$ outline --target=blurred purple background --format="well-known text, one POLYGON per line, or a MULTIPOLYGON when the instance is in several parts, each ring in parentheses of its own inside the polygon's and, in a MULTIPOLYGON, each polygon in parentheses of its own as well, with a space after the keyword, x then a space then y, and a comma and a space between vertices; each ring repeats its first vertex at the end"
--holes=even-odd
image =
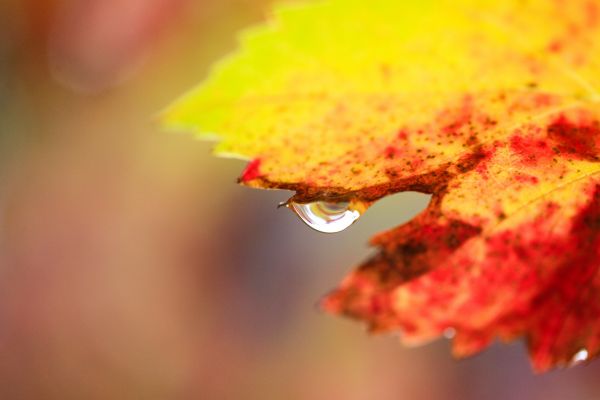
POLYGON ((394 337, 369 337, 358 323, 320 313, 315 306, 319 298, 338 283, 350 268, 369 254, 366 243, 371 234, 410 219, 427 204, 427 196, 410 193, 393 196, 376 205, 357 224, 341 234, 329 236, 311 231, 289 212, 275 207, 290 193, 251 190, 235 185, 235 179, 244 166, 242 162, 215 158, 209 155, 210 145, 186 135, 160 133, 153 119, 158 111, 206 76, 210 64, 235 48, 235 32, 266 18, 271 0, 4 0, 0 5, 0 399, 287 399, 386 399, 434 400, 457 399, 600 399, 600 362, 535 377, 530 370, 523 344, 495 345, 477 357, 459 361, 452 359, 445 339, 420 348, 403 348, 394 337))

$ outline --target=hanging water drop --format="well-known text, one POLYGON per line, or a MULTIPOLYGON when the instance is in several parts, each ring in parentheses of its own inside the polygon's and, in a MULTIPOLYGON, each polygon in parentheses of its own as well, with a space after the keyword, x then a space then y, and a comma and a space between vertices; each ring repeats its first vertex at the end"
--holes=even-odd
POLYGON ((575 365, 587 360, 589 356, 587 349, 583 348, 574 354, 571 360, 571 365, 575 365))
POLYGON ((310 227, 320 232, 327 233, 336 233, 342 231, 355 222, 368 207, 366 203, 359 201, 340 201, 336 202, 330 201, 316 201, 308 203, 300 203, 290 202, 285 205, 290 208, 310 227))
POLYGON ((445 338, 449 339, 453 339, 456 335, 456 329, 452 327, 447 327, 449 328, 444 329, 443 333, 442 333, 445 338))

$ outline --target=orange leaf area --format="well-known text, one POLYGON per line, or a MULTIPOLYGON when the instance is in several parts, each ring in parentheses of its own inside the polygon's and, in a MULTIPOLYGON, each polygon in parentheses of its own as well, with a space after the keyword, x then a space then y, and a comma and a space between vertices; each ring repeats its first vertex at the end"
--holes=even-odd
POLYGON ((292 202, 305 203, 315 201, 373 203, 384 196, 405 190, 433 194, 428 208, 409 223, 375 236, 371 242, 379 251, 348 276, 322 303, 326 310, 365 321, 373 332, 401 331, 404 343, 421 343, 452 332, 454 354, 465 357, 481 350, 496 338, 507 340, 525 337, 535 370, 541 371, 595 357, 600 351, 600 14, 598 0, 547 0, 377 1, 367 7, 359 0, 328 0, 315 5, 279 10, 273 23, 244 37, 240 50, 218 68, 208 81, 166 112, 167 124, 204 134, 219 133, 218 153, 251 159, 239 182, 251 187, 295 190, 292 202))

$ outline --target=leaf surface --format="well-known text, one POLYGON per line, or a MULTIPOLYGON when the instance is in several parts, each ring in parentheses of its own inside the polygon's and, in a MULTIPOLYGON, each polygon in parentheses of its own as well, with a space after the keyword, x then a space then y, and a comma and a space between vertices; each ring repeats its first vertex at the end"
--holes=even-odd
POLYGON ((434 195, 427 209, 410 222, 371 239, 379 252, 352 272, 322 303, 327 310, 364 320, 375 332, 399 330, 406 343, 420 343, 454 331, 453 350, 458 357, 476 353, 497 337, 508 340, 523 336, 528 344, 534 368, 541 371, 568 363, 584 350, 590 359, 600 352, 600 93, 600 4, 597 0, 419 1, 385 1, 333 0, 277 8, 269 24, 244 33, 239 50, 217 66, 205 83, 168 108, 163 119, 168 128, 191 130, 204 137, 218 135, 217 153, 251 160, 239 181, 251 187, 295 189, 294 201, 356 199, 369 203, 398 191, 415 190, 434 195))

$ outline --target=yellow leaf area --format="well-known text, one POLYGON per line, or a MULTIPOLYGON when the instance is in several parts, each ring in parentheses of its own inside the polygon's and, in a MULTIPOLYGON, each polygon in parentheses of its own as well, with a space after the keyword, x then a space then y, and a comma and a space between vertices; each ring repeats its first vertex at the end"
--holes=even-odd
POLYGON ((371 240, 380 251, 351 274, 322 304, 328 310, 365 320, 375 332, 399 330, 406 343, 418 343, 452 332, 454 353, 462 357, 480 350, 497 337, 508 340, 525 336, 534 368, 540 371, 598 355, 600 344, 600 164, 600 1, 519 0, 387 1, 333 0, 278 8, 269 24, 244 33, 239 50, 215 67, 207 81, 164 112, 166 127, 193 131, 204 137, 218 137, 217 154, 252 159, 239 181, 251 187, 295 189, 294 201, 357 199, 369 203, 394 192, 416 190, 434 195, 428 209, 410 222, 371 240))

